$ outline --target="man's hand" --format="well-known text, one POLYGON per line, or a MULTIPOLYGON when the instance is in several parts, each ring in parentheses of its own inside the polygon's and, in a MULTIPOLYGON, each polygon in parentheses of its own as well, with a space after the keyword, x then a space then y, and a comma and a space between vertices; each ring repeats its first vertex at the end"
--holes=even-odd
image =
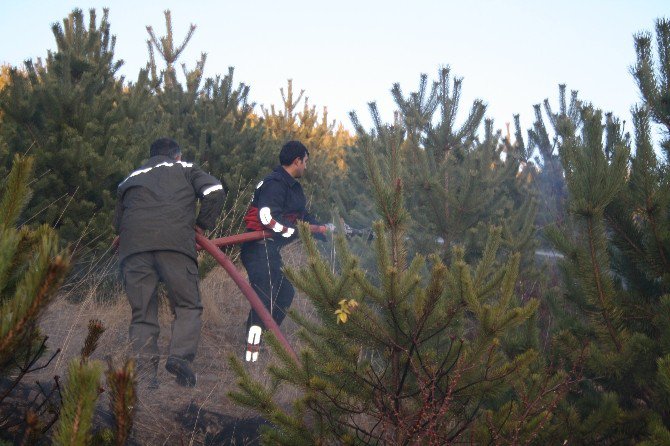
MULTIPOLYGON (((346 237, 356 236, 360 236, 365 238, 369 241, 375 238, 371 229, 356 229, 351 227, 342 220, 341 225, 342 232, 346 237)), ((333 233, 337 232, 337 227, 332 222, 327 224, 323 225, 327 230, 329 232, 333 233)))
MULTIPOLYGON (((342 232, 347 236, 351 235, 353 231, 351 227, 344 222, 342 222, 342 232)), ((328 232, 332 232, 332 233, 336 232, 337 228, 333 223, 328 223, 324 225, 326 228, 328 232)))
POLYGON ((204 235, 204 230, 200 227, 197 225, 195 226, 195 230, 198 234, 203 235, 204 235))

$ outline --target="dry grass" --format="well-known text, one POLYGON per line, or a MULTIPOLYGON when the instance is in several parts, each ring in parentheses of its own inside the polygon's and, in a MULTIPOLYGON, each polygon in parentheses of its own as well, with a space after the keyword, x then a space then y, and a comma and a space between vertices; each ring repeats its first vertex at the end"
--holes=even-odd
MULTIPOLYGON (((236 387, 235 377, 228 366, 228 355, 243 355, 245 343, 245 327, 249 304, 221 267, 216 267, 201 281, 200 286, 204 309, 202 334, 198 354, 193 365, 198 377, 197 387, 189 389, 178 386, 171 375, 164 370, 172 316, 167 305, 162 305, 160 311, 161 333, 159 340, 161 363, 159 370, 160 388, 151 392, 141 380, 138 386, 138 402, 131 443, 147 445, 183 445, 256 444, 256 428, 262 420, 248 410, 234 405, 227 396, 228 392, 236 387)), ((130 354, 128 339, 128 329, 130 310, 122 291, 109 303, 100 303, 95 297, 100 279, 88 279, 87 287, 80 284, 77 288, 83 300, 76 304, 63 295, 51 305, 41 322, 42 331, 49 336, 48 344, 51 351, 61 347, 62 352, 50 366, 34 378, 48 381, 55 375, 65 376, 66 366, 70 359, 79 356, 89 320, 95 318, 100 319, 106 328, 92 359, 104 359, 110 356, 118 363, 130 354)), ((263 350, 259 362, 249 366, 253 376, 262 381, 268 380, 265 370, 270 360, 268 350, 263 350)), ((284 249, 283 255, 286 263, 295 266, 303 261, 301 244, 294 244, 284 249)), ((298 292, 291 307, 307 315, 313 311, 307 299, 298 292)), ((295 323, 287 318, 281 328, 295 347, 295 323)), ((110 419, 104 393, 99 404, 99 423, 106 423, 110 419)), ((283 404, 289 404, 296 391, 287 388, 279 396, 283 404)), ((117 274, 111 266, 105 274, 117 274)))

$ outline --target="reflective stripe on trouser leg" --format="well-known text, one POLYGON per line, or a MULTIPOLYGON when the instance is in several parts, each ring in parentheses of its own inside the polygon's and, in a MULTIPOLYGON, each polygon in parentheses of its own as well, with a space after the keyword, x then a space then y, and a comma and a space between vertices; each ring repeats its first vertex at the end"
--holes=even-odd
POLYGON ((256 362, 258 358, 260 347, 260 342, 262 330, 260 326, 256 325, 252 325, 249 329, 247 340, 247 346, 245 358, 247 362, 256 362))
MULTIPOLYGON (((281 324, 292 302, 294 295, 294 288, 281 271, 282 261, 276 242, 269 241, 263 244, 253 242, 244 244, 242 248, 241 259, 247 271, 250 283, 265 306, 272 315, 277 324, 281 324)), ((256 325, 265 328, 260 318, 255 311, 250 310, 247 325, 247 331, 251 325, 256 325)))

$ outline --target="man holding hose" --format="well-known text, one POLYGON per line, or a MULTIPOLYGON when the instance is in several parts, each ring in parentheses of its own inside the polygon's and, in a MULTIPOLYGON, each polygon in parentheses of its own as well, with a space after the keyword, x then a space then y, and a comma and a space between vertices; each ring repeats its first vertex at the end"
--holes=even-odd
POLYGON ((132 311, 129 335, 133 350, 138 356, 138 370, 149 374, 149 388, 158 387, 157 372, 159 354, 157 341, 159 335, 157 287, 160 280, 165 283, 174 317, 166 369, 175 376, 178 384, 189 387, 196 386, 196 376, 190 365, 195 356, 200 336, 202 307, 198 286, 198 269, 196 251, 195 232, 213 228, 222 209, 226 193, 221 182, 192 163, 182 161, 180 147, 173 139, 161 138, 151 144, 149 160, 119 184, 114 226, 119 237, 119 259, 124 285, 132 311), (201 202, 200 211, 196 218, 196 200, 201 202))
MULTIPOLYGON (((261 240, 243 243, 241 251, 241 260, 247 271, 250 283, 278 325, 282 323, 291 304, 295 293, 292 285, 285 277, 282 270, 281 248, 297 238, 296 222, 300 220, 313 224, 318 224, 306 209, 306 199, 302 188, 297 179, 302 177, 307 167, 309 153, 306 147, 299 141, 288 141, 282 148, 279 155, 280 164, 257 185, 252 202, 244 218, 247 231, 269 230, 275 235, 261 240)), ((246 361, 257 362, 262 330, 265 328, 257 313, 252 309, 249 314, 247 322, 247 347, 245 357, 246 361)))

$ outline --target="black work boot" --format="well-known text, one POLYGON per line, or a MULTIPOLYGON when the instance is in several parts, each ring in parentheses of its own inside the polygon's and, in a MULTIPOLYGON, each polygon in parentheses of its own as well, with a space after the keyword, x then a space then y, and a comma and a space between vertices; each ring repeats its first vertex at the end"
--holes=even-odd
POLYGON ((151 358, 143 357, 138 357, 137 362, 136 375, 139 382, 147 382, 147 389, 157 389, 159 386, 159 381, 157 375, 159 360, 159 356, 152 356, 151 358))
POLYGON ((171 356, 167 360, 165 366, 166 370, 172 374, 175 375, 177 384, 186 387, 195 387, 197 378, 190 366, 189 362, 183 359, 171 356))

